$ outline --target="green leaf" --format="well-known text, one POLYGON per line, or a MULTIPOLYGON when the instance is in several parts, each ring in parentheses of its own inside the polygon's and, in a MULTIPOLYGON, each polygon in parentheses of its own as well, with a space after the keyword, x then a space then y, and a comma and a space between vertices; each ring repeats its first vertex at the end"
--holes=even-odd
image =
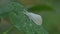
POLYGON ((44 34, 48 34, 48 32, 44 28, 43 29, 41 29, 43 27, 36 25, 33 21, 30 20, 24 13, 25 11, 24 11, 24 8, 19 5, 16 4, 16 7, 15 7, 16 9, 13 10, 17 12, 11 12, 9 16, 11 22, 22 34, 43 34, 44 33, 44 34), (18 7, 19 6, 19 7, 18 7), (21 8, 20 7, 21 7, 21 8))
POLYGON ((41 5, 36 5, 29 8, 28 11, 32 11, 34 12, 37 11, 35 12, 40 11, 53 11, 55 9, 53 7, 46 4, 39 4, 41 5))
MULTIPOLYGON (((48 32, 42 27, 44 26, 39 26, 37 25, 27 17, 24 13, 24 7, 18 3, 13 2, 9 3, 6 7, 3 7, 1 12, 0 15, 1 17, 1 13, 3 17, 4 16, 8 15, 12 24, 13 25, 23 34, 48 34, 48 32), (8 7, 7 8, 7 6, 8 6, 8 7)), ((9 31, 7 31, 3 34, 5 34, 9 31)), ((10 29, 9 30, 10 32, 10 29)))
POLYGON ((0 17, 4 17, 8 16, 11 12, 15 12, 16 13, 20 10, 21 12, 24 7, 18 3, 14 2, 11 2, 9 3, 5 6, 0 8, 0 17), (16 9, 17 8, 19 9, 16 9), (22 9, 20 9, 20 8, 21 8, 22 9), (17 12, 17 10, 18 10, 18 11, 17 12))
POLYGON ((47 34, 49 33, 45 31, 47 30, 45 30, 43 29, 45 28, 41 29, 41 26, 36 25, 35 23, 29 20, 27 16, 22 13, 19 14, 21 15, 14 15, 14 14, 13 12, 10 16, 10 19, 12 23, 18 30, 22 32, 22 34, 44 34, 42 33, 47 34))

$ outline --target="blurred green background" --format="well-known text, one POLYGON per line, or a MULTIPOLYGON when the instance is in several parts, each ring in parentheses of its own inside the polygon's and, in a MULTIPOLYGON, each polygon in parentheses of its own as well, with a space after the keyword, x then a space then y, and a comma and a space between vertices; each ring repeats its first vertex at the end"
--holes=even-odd
MULTIPOLYGON (((19 2, 26 6, 25 7, 28 7, 33 5, 36 5, 36 4, 46 4, 51 6, 56 10, 53 11, 52 12, 49 12, 49 11, 46 12, 46 11, 38 11, 34 13, 37 13, 40 14, 42 17, 43 18, 43 25, 44 27, 49 32, 49 34, 60 34, 60 0, 17 0, 17 2, 19 2)), ((3 32, 6 31, 11 25, 11 24, 6 22, 6 23, 0 23, 0 34, 2 34, 3 32)), ((20 32, 16 28, 15 29, 13 29, 13 31, 10 32, 8 34, 20 34, 20 32)), ((34 11, 33 11, 34 12, 34 11)))

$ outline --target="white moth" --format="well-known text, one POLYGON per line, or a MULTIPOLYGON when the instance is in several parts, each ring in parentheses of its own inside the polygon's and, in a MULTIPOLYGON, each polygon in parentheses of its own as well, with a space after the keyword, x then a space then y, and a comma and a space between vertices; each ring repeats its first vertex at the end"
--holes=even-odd
POLYGON ((26 12, 25 13, 29 18, 30 19, 36 24, 38 25, 42 25, 42 17, 40 15, 33 13, 29 12, 25 10, 26 12))

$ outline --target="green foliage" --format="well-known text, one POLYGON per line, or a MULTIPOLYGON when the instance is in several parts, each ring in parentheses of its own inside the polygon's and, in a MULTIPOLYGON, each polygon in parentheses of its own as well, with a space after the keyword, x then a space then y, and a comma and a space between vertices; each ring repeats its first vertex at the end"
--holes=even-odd
MULTIPOLYGON (((37 25, 27 17, 24 13, 25 11, 24 12, 24 7, 18 3, 14 2, 12 2, 8 3, 5 7, 1 7, 0 10, 1 8, 0 14, 0 18, 3 17, 8 16, 10 20, 11 24, 12 22, 13 27, 15 27, 23 34, 48 34, 48 32, 42 27, 44 26, 39 26, 37 25)), ((12 28, 10 28, 5 32, 2 34, 6 34, 11 31, 12 28)))
POLYGON ((46 4, 39 4, 41 5, 36 5, 29 8, 28 11, 34 11, 32 12, 37 11, 35 12, 42 11, 53 11, 55 9, 53 7, 46 4))
POLYGON ((28 19, 28 17, 22 13, 19 13, 19 15, 15 15, 15 13, 13 13, 10 15, 10 19, 11 21, 17 29, 21 31, 22 34, 44 34, 42 33, 47 34, 49 33, 47 32, 46 32, 44 28, 40 26, 37 25, 28 19), (21 19, 21 20, 20 21, 20 19, 21 19))

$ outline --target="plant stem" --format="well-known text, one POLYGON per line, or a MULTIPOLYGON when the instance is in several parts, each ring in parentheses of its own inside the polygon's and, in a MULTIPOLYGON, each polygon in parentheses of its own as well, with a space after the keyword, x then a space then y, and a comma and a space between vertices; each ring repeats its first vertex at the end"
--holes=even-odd
POLYGON ((6 34, 13 29, 14 29, 14 26, 12 26, 2 34, 6 34))

